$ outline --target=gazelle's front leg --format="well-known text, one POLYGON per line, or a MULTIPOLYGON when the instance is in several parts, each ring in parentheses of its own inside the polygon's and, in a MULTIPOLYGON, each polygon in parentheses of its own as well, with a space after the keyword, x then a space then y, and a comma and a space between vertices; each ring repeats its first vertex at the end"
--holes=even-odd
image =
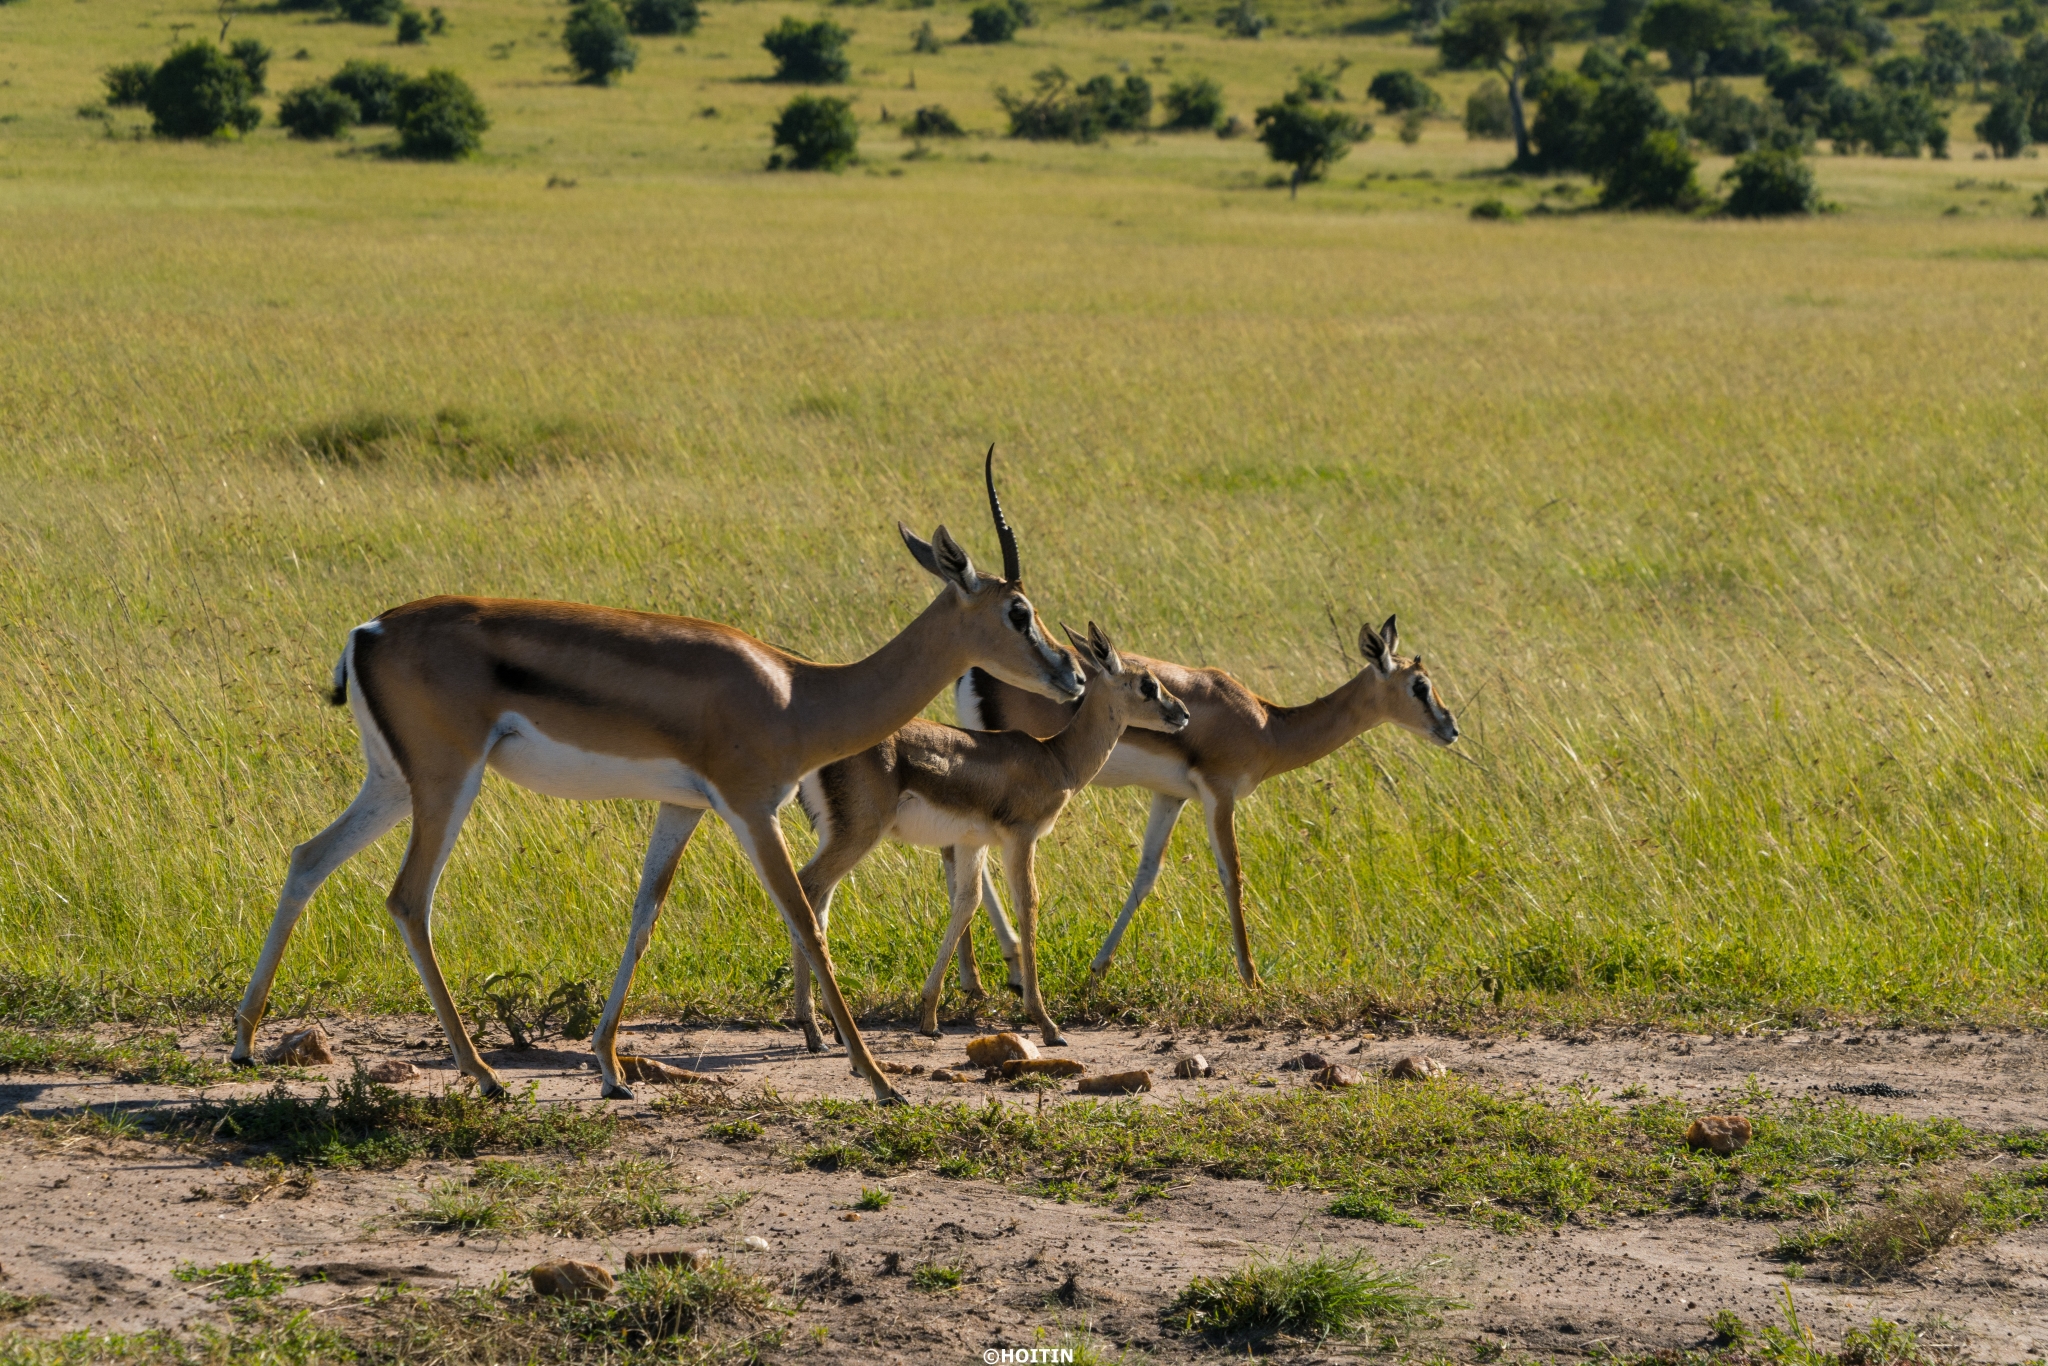
POLYGON ((1243 886, 1234 823, 1235 798, 1228 795, 1205 792, 1204 799, 1209 837, 1229 915, 1235 954, 1241 978, 1246 986, 1256 988, 1262 984, 1251 956, 1243 906, 1243 886))
MULTIPOLYGON (((816 1018, 809 961, 793 931, 788 934, 792 956, 793 996, 793 1015, 805 1035, 806 1051, 813 1054, 829 1052, 816 1018)), ((831 903, 837 885, 835 881, 825 885, 811 897, 821 937, 829 945, 829 918, 831 903)), ((804 879, 809 893, 809 878, 807 873, 804 879)))
MULTIPOLYGON (((986 993, 981 981, 973 949, 971 931, 960 935, 955 952, 960 971, 960 985, 963 996, 971 1002, 983 999, 986 993)), ((957 879, 960 862, 956 857, 956 846, 942 846, 939 850, 949 912, 957 902, 959 896, 957 879)))
POLYGON ((1064 1046, 1067 1042, 1046 1008, 1040 992, 1037 968, 1037 930, 1038 892, 1035 879, 1035 840, 1024 836, 1007 841, 1003 853, 1005 875, 1018 916, 1024 1004, 1029 1017, 1040 1028, 1044 1042, 1049 1046, 1064 1046))
POLYGON ((1186 799, 1155 792, 1152 800, 1136 875, 1121 911, 1091 964, 1090 976, 1098 979, 1107 972, 1116 951, 1138 908, 1151 892, 1156 882, 1165 848, 1186 799))
POLYGON ((616 1046, 618 1029, 637 964, 647 948, 682 853, 704 813, 702 809, 662 803, 643 862, 643 872, 636 895, 628 940, 611 992, 592 1040, 602 1077, 601 1095, 607 1099, 631 1099, 633 1094, 620 1077, 616 1046))
POLYGON ((764 888, 796 935, 818 981, 824 1003, 848 1049, 854 1070, 869 1080, 877 1101, 886 1104, 907 1104, 903 1097, 888 1083, 860 1035, 841 992, 825 944, 782 835, 774 801, 739 808, 721 808, 721 813, 728 821, 753 864, 764 888))
POLYGON ((981 881, 982 904, 1007 966, 1007 986, 1012 992, 1021 994, 1023 986, 1019 939, 1001 903, 992 872, 984 862, 981 881))
POLYGON ((920 1004, 919 1031, 930 1037, 938 1037, 937 1009, 946 971, 956 945, 968 931, 979 898, 980 878, 986 850, 981 847, 957 846, 949 851, 954 857, 953 876, 950 880, 951 902, 947 926, 942 934, 935 959, 924 986, 920 1004))

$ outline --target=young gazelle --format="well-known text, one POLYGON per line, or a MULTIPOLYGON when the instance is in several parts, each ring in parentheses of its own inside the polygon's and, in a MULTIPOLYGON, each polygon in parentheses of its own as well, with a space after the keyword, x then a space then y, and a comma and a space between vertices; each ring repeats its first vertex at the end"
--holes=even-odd
MULTIPOLYGON (((1170 833, 1186 801, 1198 798, 1204 807, 1208 837, 1228 908, 1238 969, 1246 985, 1259 985, 1243 913, 1243 884, 1234 826, 1235 809, 1263 780, 1316 762, 1366 730, 1390 722, 1445 747, 1459 738, 1456 721, 1440 700, 1420 658, 1398 657, 1396 620, 1391 615, 1378 632, 1362 625, 1358 645, 1367 666, 1334 692, 1294 708, 1267 701, 1220 668, 1196 669, 1126 654, 1125 663, 1147 668, 1186 702, 1192 717, 1187 729, 1175 735, 1129 731, 1093 781, 1098 787, 1140 786, 1154 793, 1135 879, 1116 921, 1091 964, 1091 977, 1104 975, 1139 905, 1151 892, 1170 833)), ((962 726, 983 730, 1018 729, 1037 736, 1055 733, 1074 709, 1024 692, 976 669, 956 684, 956 709, 962 726)), ((982 899, 1017 985, 1016 937, 1004 916, 992 880, 983 878, 982 899)))
MULTIPOLYGON (((1066 632, 1089 673, 1086 692, 1058 733, 1043 741, 1019 732, 971 732, 917 719, 872 749, 823 767, 801 780, 800 801, 820 835, 819 846, 799 876, 824 932, 837 883, 884 837, 946 851, 951 915, 922 994, 919 1030, 937 1035, 937 1008, 946 968, 979 900, 987 846, 998 843, 1021 930, 1021 989, 1027 1011, 1049 1045, 1065 1044, 1040 995, 1035 955, 1038 896, 1034 872, 1035 850, 1074 794, 1093 779, 1129 726, 1167 735, 1188 725, 1189 711, 1144 665, 1117 652, 1106 634, 1091 622, 1088 637, 1066 632)), ((825 1048, 811 1009, 809 972, 793 940, 796 1016, 814 1053, 825 1048)))
POLYGON ((488 768, 547 795, 589 800, 634 799, 660 802, 623 958, 593 1041, 607 1098, 628 1098, 615 1050, 619 1016, 683 848, 707 809, 727 822, 823 985, 826 1006, 878 1101, 900 1102, 854 1029, 776 816, 806 772, 873 746, 909 721, 963 669, 977 665, 1058 699, 1078 699, 1084 686, 1072 655, 1049 639, 1021 589, 1016 543, 994 494, 991 450, 987 492, 1006 561, 1001 579, 980 573, 943 526, 928 543, 897 527, 913 557, 944 584, 932 605, 881 649, 853 665, 815 664, 719 624, 686 618, 553 602, 436 597, 401 606, 352 631, 335 673, 333 701, 352 706, 369 772, 356 799, 331 826, 295 850, 269 933, 237 1015, 233 1061, 246 1064, 286 940, 314 891, 342 863, 410 814, 413 828, 388 905, 460 1065, 491 1096, 505 1089, 478 1053, 443 982, 429 934, 433 890, 488 768))

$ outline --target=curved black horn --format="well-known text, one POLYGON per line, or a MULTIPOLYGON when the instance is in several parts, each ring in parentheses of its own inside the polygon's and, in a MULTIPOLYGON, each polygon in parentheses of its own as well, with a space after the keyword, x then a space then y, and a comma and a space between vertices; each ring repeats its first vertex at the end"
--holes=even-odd
POLYGON ((985 477, 992 516, 1003 554, 1003 572, 1006 580, 1014 584, 1021 581, 1021 570, 1015 533, 1007 522, 993 480, 993 457, 995 448, 992 443, 988 451, 985 464, 985 477))

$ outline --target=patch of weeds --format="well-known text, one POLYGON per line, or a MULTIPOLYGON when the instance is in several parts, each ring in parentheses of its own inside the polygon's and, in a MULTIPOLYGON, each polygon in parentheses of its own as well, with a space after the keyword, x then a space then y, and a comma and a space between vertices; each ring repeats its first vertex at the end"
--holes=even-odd
POLYGON ((893 1202, 893 1194, 885 1189, 870 1187, 863 1187, 861 1194, 854 1206, 856 1210, 868 1212, 885 1210, 893 1202))
MULTIPOLYGON (((533 972, 517 970, 492 974, 484 978, 477 992, 489 1016, 504 1029, 514 1050, 530 1051, 535 1041, 552 1035, 566 1040, 587 1038, 595 1029, 603 1004, 589 982, 561 980, 550 991, 533 972)), ((478 1036, 484 1032, 479 1018, 478 1036)))
POLYGON ((505 1228, 516 1221, 517 1209, 498 1196, 454 1183, 441 1183, 430 1195, 425 1204, 413 1213, 413 1222, 420 1228, 431 1231, 468 1233, 505 1228))
POLYGON ((1872 1279, 1891 1276, 1922 1261, 1951 1244, 1966 1225, 1971 1210, 1962 1184, 1948 1182, 1921 1188, 1872 1213, 1848 1221, 1835 1234, 1828 1252, 1832 1259, 1853 1273, 1872 1279))
POLYGON ((712 1124, 709 1129, 710 1134, 721 1142, 728 1144, 737 1144, 755 1141, 761 1137, 765 1131, 762 1125, 754 1120, 745 1118, 732 1121, 712 1124))
POLYGON ((608 1162, 541 1165, 502 1159, 481 1159, 468 1183, 443 1182, 413 1214, 415 1223, 436 1231, 531 1230, 564 1237, 593 1238, 626 1230, 688 1225, 698 1220, 667 1198, 685 1186, 671 1164, 647 1159, 623 1158, 608 1162))
POLYGON ((1325 1254, 1253 1260, 1220 1277, 1197 1277, 1169 1306, 1165 1317, 1178 1328, 1222 1338, 1261 1337, 1281 1333, 1318 1339, 1347 1335, 1372 1321, 1407 1321, 1427 1315, 1439 1303, 1418 1291, 1408 1277, 1384 1270, 1362 1252, 1336 1256, 1325 1254))
POLYGON ((303 426, 284 440, 286 452, 324 464, 354 468, 405 463, 461 478, 487 479, 503 475, 522 475, 578 461, 608 458, 638 444, 629 434, 604 429, 580 418, 561 416, 531 417, 483 416, 458 407, 443 407, 427 418, 402 413, 362 410, 303 426))
POLYGON ((51 1297, 43 1294, 25 1295, 0 1290, 0 1323, 24 1315, 52 1302, 51 1297))
POLYGON ((1336 1217, 1364 1219, 1379 1224, 1423 1228, 1421 1221, 1396 1209, 1380 1192, 1367 1188, 1362 1188, 1346 1192, 1335 1199, 1326 1207, 1328 1213, 1336 1217))
POLYGON ((959 1264, 927 1262, 918 1264, 911 1272, 910 1283, 917 1290, 934 1293, 958 1289, 965 1280, 965 1271, 959 1264))
POLYGON ((273 1298, 298 1280, 293 1272, 276 1266, 260 1257, 250 1261, 223 1263, 206 1269, 190 1263, 180 1265, 172 1274, 178 1281, 207 1287, 209 1300, 226 1301, 273 1298))
POLYGON ((179 1048, 174 1036, 167 1034, 136 1035, 114 1043, 101 1043, 88 1036, 0 1029, 0 1074, 19 1072, 86 1073, 104 1075, 121 1082, 140 1085, 209 1086, 229 1080, 232 1072, 222 1063, 188 1057, 179 1048))
POLYGON ((1738 1313, 1731 1309, 1723 1308, 1711 1317, 1708 1327, 1713 1336, 1713 1345, 1720 1347, 1739 1347, 1749 1338, 1749 1329, 1738 1313))
POLYGON ((655 1266, 629 1272, 618 1283, 619 1307, 614 1311, 613 1326, 633 1344, 690 1336, 708 1322, 759 1319, 778 1309, 770 1281, 735 1270, 720 1258, 698 1267, 655 1266))
POLYGON ((579 1154, 607 1147, 617 1133, 618 1121, 605 1112, 588 1113, 569 1106, 540 1106, 530 1099, 490 1102, 465 1089, 433 1095, 413 1095, 370 1081, 359 1065, 351 1079, 308 1099, 295 1096, 282 1085, 251 1099, 204 1102, 170 1112, 165 1123, 170 1132, 195 1140, 222 1139, 271 1148, 280 1161, 308 1166, 390 1168, 416 1158, 472 1158, 481 1152, 566 1151, 579 1154))

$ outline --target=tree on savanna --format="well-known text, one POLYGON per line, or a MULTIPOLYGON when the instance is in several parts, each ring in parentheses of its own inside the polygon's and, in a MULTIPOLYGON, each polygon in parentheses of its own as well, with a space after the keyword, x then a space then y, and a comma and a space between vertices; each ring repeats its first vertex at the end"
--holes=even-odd
POLYGON ((261 111, 250 101, 253 91, 247 70, 242 64, 207 41, 197 41, 179 48, 153 73, 144 102, 157 135, 182 139, 214 136, 230 128, 246 133, 261 122, 261 111))
POLYGON ((810 84, 831 84, 845 82, 851 74, 850 60, 845 56, 845 46, 853 34, 828 20, 807 23, 786 15, 779 25, 764 36, 762 45, 776 59, 777 69, 774 80, 810 84))
POLYGON ((799 94, 789 102, 773 126, 773 146, 789 151, 786 159, 778 152, 769 162, 770 170, 786 166, 800 170, 820 169, 836 171, 852 159, 857 150, 858 126, 850 101, 836 97, 799 94))
POLYGON ((624 15, 612 0, 580 0, 570 14, 563 31, 563 44, 583 83, 607 86, 616 74, 632 70, 637 63, 638 47, 633 41, 624 15))
POLYGON ((1695 90, 1709 53, 1726 43, 1733 26, 1732 16, 1720 0, 1654 0, 1641 16, 1640 37, 1646 47, 1665 52, 1672 74, 1688 80, 1690 90, 1695 90))
POLYGON ((1300 184, 1321 179, 1329 166, 1347 155, 1352 143, 1370 135, 1371 129, 1342 110, 1318 108, 1297 90, 1276 103, 1256 110, 1257 135, 1273 160, 1290 165, 1294 170, 1290 179, 1290 198, 1297 197, 1300 184))
POLYGON ((1506 86, 1518 164, 1527 162, 1531 152, 1521 88, 1528 77, 1547 66, 1562 21, 1559 12, 1549 0, 1479 0, 1456 9, 1440 31, 1439 47, 1445 66, 1454 69, 1486 68, 1498 72, 1506 86))
POLYGON ((419 160, 453 160, 465 157, 480 149, 482 133, 491 126, 488 115, 472 88, 452 70, 436 69, 417 79, 405 81, 396 94, 394 120, 399 133, 399 154, 419 160))

